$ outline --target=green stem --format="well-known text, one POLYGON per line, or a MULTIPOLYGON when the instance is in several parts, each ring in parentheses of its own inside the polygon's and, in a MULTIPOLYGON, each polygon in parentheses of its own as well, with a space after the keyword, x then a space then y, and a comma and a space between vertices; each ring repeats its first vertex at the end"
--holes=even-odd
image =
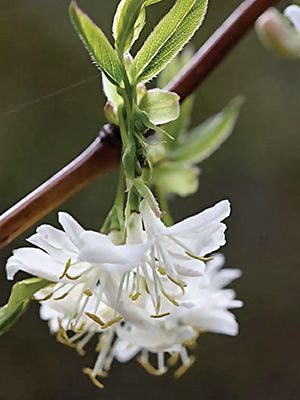
POLYGON ((160 206, 163 213, 163 217, 162 219, 164 223, 168 226, 174 225, 173 224, 174 222, 170 212, 169 203, 168 201, 166 192, 158 186, 157 185, 155 189, 159 203, 160 206))

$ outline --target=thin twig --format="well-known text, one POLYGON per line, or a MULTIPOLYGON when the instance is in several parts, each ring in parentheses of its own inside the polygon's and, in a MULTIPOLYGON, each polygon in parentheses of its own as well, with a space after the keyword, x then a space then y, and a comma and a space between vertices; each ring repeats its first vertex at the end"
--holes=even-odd
MULTIPOLYGON (((106 125, 101 131, 97 138, 80 156, 6 212, 0 218, 0 248, 5 246, 45 216, 86 185, 98 175, 118 165, 120 158, 120 143, 115 127, 106 125)), ((183 73, 172 82, 167 89, 178 93, 182 101, 191 94, 206 78, 226 56, 230 51, 250 29, 258 17, 269 7, 276 4, 279 0, 245 0, 203 46, 183 73)))

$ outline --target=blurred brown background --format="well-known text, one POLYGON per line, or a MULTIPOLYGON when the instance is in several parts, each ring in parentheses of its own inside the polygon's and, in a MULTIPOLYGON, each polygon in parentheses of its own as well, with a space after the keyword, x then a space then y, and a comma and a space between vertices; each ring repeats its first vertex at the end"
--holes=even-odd
MULTIPOLYGON (((228 244, 224 250, 228 265, 243 268, 243 278, 234 285, 239 295, 245 302, 245 308, 237 313, 242 329, 237 339, 214 335, 205 335, 199 342, 197 365, 183 378, 176 382, 172 377, 156 378, 149 376, 134 362, 127 365, 115 365, 102 394, 81 373, 82 367, 93 363, 94 354, 83 360, 70 350, 59 345, 49 334, 46 324, 39 320, 36 304, 12 331, 0 338, 0 400, 62 399, 66 400, 93 399, 121 400, 138 399, 178 399, 184 396, 207 400, 290 400, 299 398, 300 274, 299 259, 300 191, 300 116, 299 107, 300 63, 290 63, 279 60, 264 51, 252 32, 198 91, 193 124, 220 110, 235 94, 244 94, 247 100, 235 133, 220 151, 202 165, 201 189, 197 195, 186 200, 178 199, 172 205, 177 220, 228 197, 233 202, 233 214, 228 223, 228 244)), ((0 211, 4 211, 66 164, 91 142, 104 122, 102 107, 104 102, 99 78, 14 112, 7 112, 34 99, 97 74, 69 22, 67 10, 68 0, 1 0, 0 29, 0 211)), ((115 189, 116 175, 116 170, 102 177, 61 207, 76 216, 83 225, 90 228, 98 228, 111 204, 115 189)), ((212 1, 205 25, 192 42, 197 48, 240 1, 212 1)), ((82 0, 78 3, 109 33, 117 0, 82 0)), ((11 285, 5 279, 5 261, 13 249, 24 244, 24 236, 1 252, 0 303, 5 303, 11 285)), ((166 0, 150 9, 149 18, 153 24, 168 9, 172 1, 166 0)), ((56 223, 56 212, 44 219, 49 223, 56 223)))

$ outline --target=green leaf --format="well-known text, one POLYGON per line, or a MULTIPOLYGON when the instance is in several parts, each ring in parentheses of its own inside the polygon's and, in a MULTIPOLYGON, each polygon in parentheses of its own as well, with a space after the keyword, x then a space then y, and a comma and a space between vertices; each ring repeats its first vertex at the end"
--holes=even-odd
POLYGON ((239 97, 231 101, 224 111, 213 117, 200 126, 196 128, 186 137, 186 141, 180 145, 180 146, 169 153, 169 159, 173 161, 179 161, 193 164, 201 162, 215 152, 231 134, 235 126, 243 99, 239 97))
POLYGON ((179 97, 176 93, 170 92, 163 90, 158 89, 148 90, 144 96, 139 106, 147 114, 149 119, 153 124, 157 125, 161 125, 176 120, 179 116, 180 112, 179 97))
POLYGON ((151 122, 146 112, 145 112, 141 110, 140 111, 137 115, 136 113, 137 120, 136 125, 138 122, 138 124, 142 123, 144 127, 145 127, 154 131, 158 132, 160 135, 165 136, 172 140, 174 140, 165 130, 155 124, 151 122))
POLYGON ((121 87, 122 79, 122 70, 120 62, 115 51, 102 31, 77 5, 75 1, 72 1, 69 10, 71 20, 81 39, 89 53, 92 59, 100 70, 104 72, 108 79, 114 84, 121 87))
POLYGON ((32 296, 37 292, 51 283, 42 279, 36 278, 32 278, 17 283, 13 286, 10 297, 8 303, 4 306, 0 308, 0 336, 2 335, 12 328, 12 327, 25 312, 29 306, 32 296))
POLYGON ((133 43, 137 40, 145 24, 146 18, 146 13, 145 8, 162 0, 121 0, 117 9, 114 20, 113 25, 113 35, 115 39, 115 45, 118 52, 120 56, 123 56, 124 52, 128 51, 132 47, 133 43))
POLYGON ((113 35, 115 39, 115 45, 117 50, 119 54, 123 56, 123 53, 131 48, 133 41, 137 38, 143 27, 145 22, 145 16, 142 12, 143 7, 145 4, 146 0, 122 0, 119 4, 114 18, 113 27, 113 35))
POLYGON ((148 81, 157 75, 181 50, 194 34, 201 24, 204 18, 207 8, 208 0, 178 0, 170 11, 161 21, 150 35, 145 43, 136 56, 133 65, 133 79, 139 82, 144 82, 148 81))
POLYGON ((192 167, 184 163, 166 162, 153 167, 153 183, 166 193, 175 194, 184 197, 195 193, 198 189, 199 181, 198 183, 199 170, 198 168, 192 167))
MULTIPOLYGON (((174 148, 177 144, 177 140, 180 140, 182 135, 186 133, 191 121, 191 117, 193 109, 194 101, 194 96, 190 96, 181 104, 180 111, 180 115, 178 119, 169 123, 163 127, 175 140, 170 140, 166 139, 165 146, 168 148, 174 148)), ((173 79, 174 77, 178 75, 185 66, 189 63, 192 58, 194 53, 190 46, 181 53, 181 54, 174 58, 160 74, 158 78, 158 87, 163 88, 169 84, 173 79)))

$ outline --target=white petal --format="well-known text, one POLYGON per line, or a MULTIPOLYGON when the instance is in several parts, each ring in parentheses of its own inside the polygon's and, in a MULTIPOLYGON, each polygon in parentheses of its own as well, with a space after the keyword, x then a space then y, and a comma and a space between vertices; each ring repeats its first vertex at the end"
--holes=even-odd
POLYGON ((107 236, 91 231, 87 231, 80 235, 80 243, 81 253, 79 259, 100 267, 103 264, 120 264, 131 265, 133 269, 149 249, 151 245, 151 243, 131 245, 114 245, 107 236))
POLYGON ((203 331, 207 331, 217 333, 226 334, 232 336, 237 336, 239 327, 234 315, 226 310, 220 310, 206 311, 194 309, 189 311, 184 319, 185 322, 190 323, 196 328, 203 331))
POLYGON ((225 200, 218 203, 214 206, 194 216, 188 218, 176 224, 171 227, 165 228, 165 234, 170 235, 182 235, 183 233, 200 232, 206 230, 209 226, 217 224, 222 221, 230 215, 230 204, 228 200, 225 200))
POLYGON ((300 33, 300 7, 296 5, 290 5, 292 6, 288 6, 285 10, 284 15, 289 18, 292 23, 297 31, 300 33))
POLYGON ((165 228, 165 226, 161 220, 161 219, 156 216, 150 207, 147 201, 143 200, 140 205, 140 210, 147 234, 158 234, 163 232, 165 228))
POLYGON ((63 264, 57 262, 47 254, 41 250, 37 249, 27 248, 21 248, 13 252, 13 256, 9 258, 6 265, 7 275, 8 279, 12 280, 17 272, 20 271, 26 272, 30 274, 56 283, 63 272, 64 268, 63 264))
POLYGON ((53 247, 60 250, 64 250, 68 251, 72 253, 76 253, 77 249, 68 237, 66 233, 53 227, 49 225, 42 225, 36 229, 36 234, 26 240, 30 243, 35 244, 37 237, 39 237, 53 247))
POLYGON ((78 247, 79 243, 79 238, 81 234, 85 231, 79 223, 70 215, 64 212, 59 212, 58 217, 59 222, 62 226, 67 235, 76 247, 78 247))
POLYGON ((129 361, 134 357, 135 357, 140 350, 141 350, 139 347, 129 343, 123 340, 118 339, 114 347, 113 353, 115 357, 119 362, 124 363, 129 361))

